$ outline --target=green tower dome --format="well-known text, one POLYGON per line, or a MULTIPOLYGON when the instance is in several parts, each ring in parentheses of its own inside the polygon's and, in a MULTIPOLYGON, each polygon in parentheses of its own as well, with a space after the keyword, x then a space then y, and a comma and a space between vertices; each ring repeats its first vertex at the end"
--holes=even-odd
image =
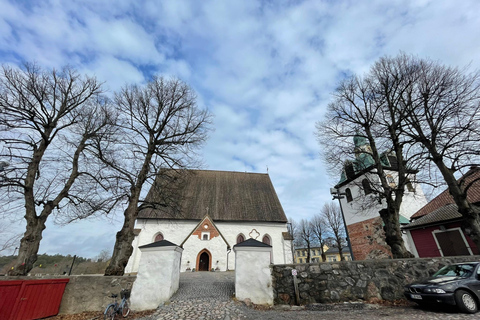
POLYGON ((368 144, 367 138, 358 134, 356 134, 353 139, 354 141, 355 147, 358 147, 363 146, 368 144))

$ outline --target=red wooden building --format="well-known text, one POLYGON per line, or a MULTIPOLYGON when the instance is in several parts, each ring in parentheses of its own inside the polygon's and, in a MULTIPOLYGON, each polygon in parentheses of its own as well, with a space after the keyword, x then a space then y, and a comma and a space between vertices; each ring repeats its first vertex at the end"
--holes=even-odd
MULTIPOLYGON (((461 227, 462 216, 458 211, 453 199, 447 189, 441 193, 411 217, 412 222, 402 229, 406 231, 409 239, 413 242, 417 257, 433 257, 467 255, 479 255, 479 250, 461 227)), ((480 206, 480 167, 472 167, 460 180, 462 187, 467 188, 467 197, 470 203, 480 206)))

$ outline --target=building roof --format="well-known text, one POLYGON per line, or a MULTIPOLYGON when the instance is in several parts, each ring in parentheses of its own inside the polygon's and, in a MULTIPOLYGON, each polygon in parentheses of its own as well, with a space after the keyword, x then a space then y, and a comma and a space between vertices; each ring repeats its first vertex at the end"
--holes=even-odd
MULTIPOLYGON (((480 167, 472 167, 467 173, 458 180, 463 186, 467 186, 471 185, 467 192, 467 198, 471 203, 475 203, 480 202, 480 167)), ((411 219, 415 219, 431 213, 444 206, 454 203, 454 199, 450 194, 448 188, 441 193, 431 201, 428 203, 413 215, 412 214, 411 219)))
MULTIPOLYGON (((338 247, 333 246, 329 248, 325 253, 326 254, 340 253, 339 252, 339 251, 338 247)), ((346 246, 342 248, 342 254, 347 253, 349 254, 350 252, 349 247, 346 246)))
POLYGON ((402 229, 409 229, 426 226, 427 225, 433 225, 447 221, 455 220, 463 217, 458 211, 456 204, 447 204, 426 215, 422 216, 409 224, 402 229))
POLYGON ((153 219, 198 220, 203 219, 207 213, 213 221, 245 221, 268 222, 279 222, 286 223, 287 219, 268 174, 250 173, 225 171, 191 170, 176 171, 172 170, 166 170, 158 176, 146 197, 145 202, 140 209, 138 218, 153 219))
POLYGON ((271 245, 266 244, 255 239, 251 238, 248 239, 248 240, 241 242, 233 246, 236 247, 271 247, 271 245))
POLYGON ((175 246, 175 247, 179 246, 167 240, 162 240, 160 241, 159 241, 144 245, 139 247, 139 248, 143 249, 144 248, 163 247, 166 247, 175 246))

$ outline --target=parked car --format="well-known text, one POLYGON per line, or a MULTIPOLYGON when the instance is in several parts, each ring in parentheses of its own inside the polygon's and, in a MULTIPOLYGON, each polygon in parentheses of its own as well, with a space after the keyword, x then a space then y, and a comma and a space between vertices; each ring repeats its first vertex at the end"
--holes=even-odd
POLYGON ((420 305, 439 303, 443 303, 453 305, 457 305, 462 312, 471 313, 477 313, 480 301, 480 262, 467 262, 448 265, 442 268, 431 277, 423 281, 416 282, 409 285, 405 286, 404 294, 407 299, 415 302, 420 305))

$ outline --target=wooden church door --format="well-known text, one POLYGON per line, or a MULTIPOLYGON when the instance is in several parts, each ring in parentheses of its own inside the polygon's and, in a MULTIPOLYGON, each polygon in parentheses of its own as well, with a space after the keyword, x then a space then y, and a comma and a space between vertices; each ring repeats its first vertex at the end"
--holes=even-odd
POLYGON ((210 257, 208 253, 206 252, 204 252, 200 254, 198 265, 198 271, 209 271, 210 259, 210 257))

